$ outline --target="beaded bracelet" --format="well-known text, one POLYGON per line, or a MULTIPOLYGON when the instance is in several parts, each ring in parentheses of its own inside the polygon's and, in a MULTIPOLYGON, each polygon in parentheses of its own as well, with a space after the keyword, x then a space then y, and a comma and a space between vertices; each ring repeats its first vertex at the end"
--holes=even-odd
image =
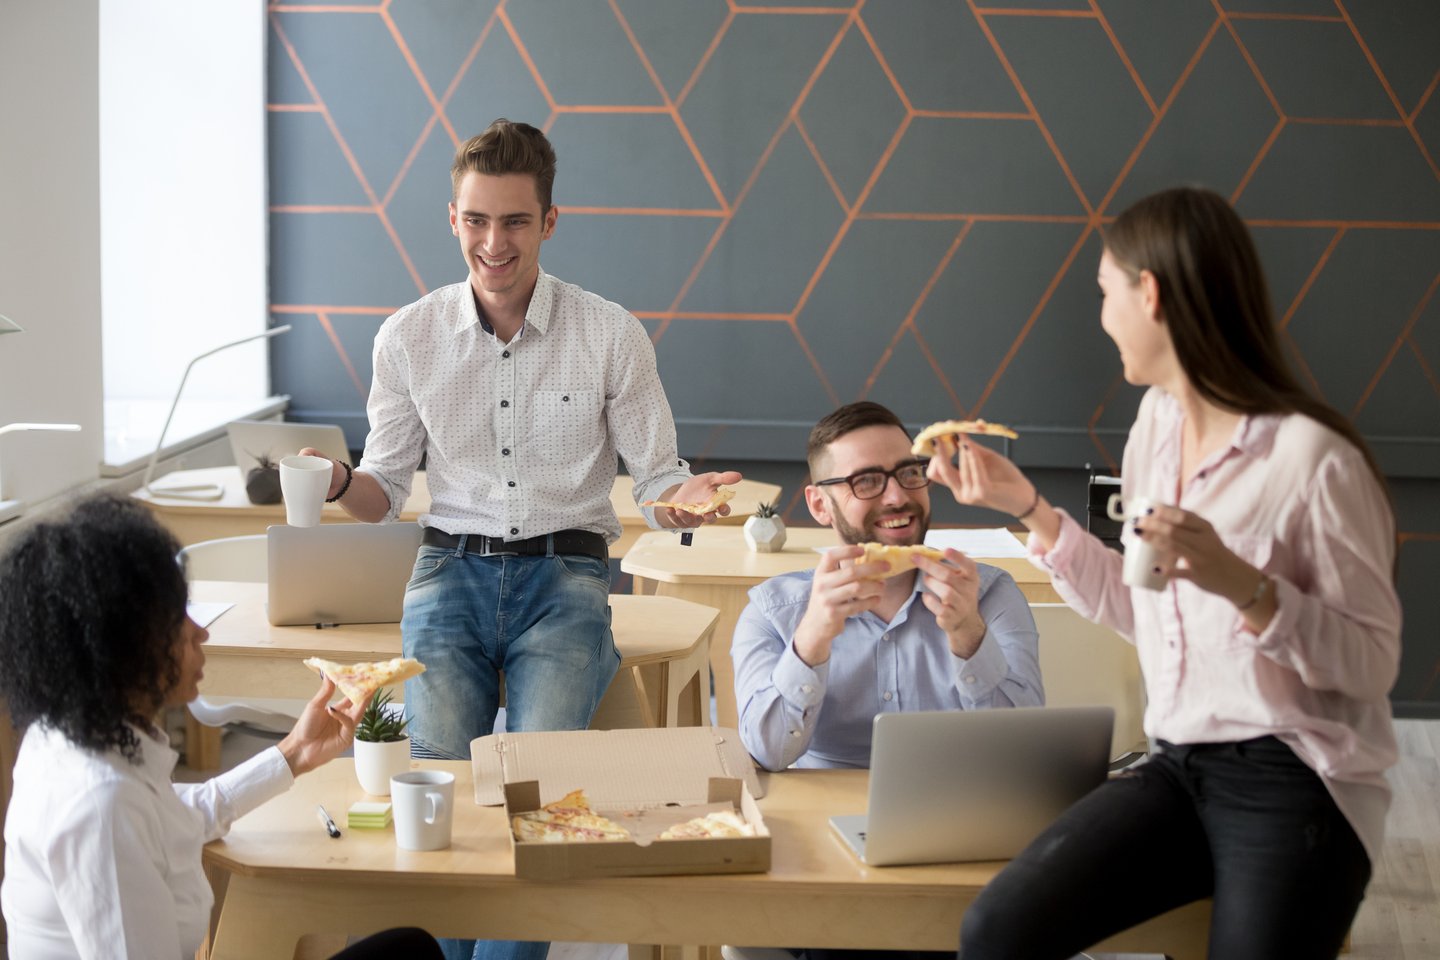
POLYGON ((353 469, 350 464, 342 460, 337 460, 336 462, 344 468, 346 474, 344 482, 338 492, 332 497, 326 498, 325 503, 331 503, 338 501, 347 492, 353 478, 353 469))

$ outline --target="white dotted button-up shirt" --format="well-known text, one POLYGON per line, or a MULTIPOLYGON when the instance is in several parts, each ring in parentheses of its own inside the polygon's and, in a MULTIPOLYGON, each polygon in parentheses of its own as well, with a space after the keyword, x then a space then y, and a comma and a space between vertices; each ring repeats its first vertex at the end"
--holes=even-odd
POLYGON ((376 478, 391 500, 386 522, 399 515, 423 453, 433 505, 419 522, 453 534, 479 534, 516 540, 570 528, 595 531, 614 543, 622 531, 609 500, 620 455, 634 481, 635 500, 657 499, 666 489, 691 477, 687 462, 678 458, 673 417, 657 372, 653 347, 641 323, 623 308, 541 271, 520 332, 505 344, 482 322, 468 281, 441 288, 388 317, 375 338, 373 383, 367 409, 371 426, 360 468, 376 478))

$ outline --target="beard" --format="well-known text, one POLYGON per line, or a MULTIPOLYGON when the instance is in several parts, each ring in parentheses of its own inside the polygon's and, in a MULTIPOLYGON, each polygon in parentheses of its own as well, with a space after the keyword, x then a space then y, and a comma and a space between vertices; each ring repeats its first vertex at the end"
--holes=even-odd
POLYGON ((879 508, 868 512, 859 528, 847 522, 838 510, 838 505, 832 500, 832 516, 834 528, 839 535, 843 543, 851 545, 882 540, 877 535, 876 525, 880 517, 884 515, 897 516, 902 514, 911 516, 913 520, 902 545, 916 545, 922 543, 927 532, 929 517, 928 513, 916 504, 901 510, 886 510, 879 508))

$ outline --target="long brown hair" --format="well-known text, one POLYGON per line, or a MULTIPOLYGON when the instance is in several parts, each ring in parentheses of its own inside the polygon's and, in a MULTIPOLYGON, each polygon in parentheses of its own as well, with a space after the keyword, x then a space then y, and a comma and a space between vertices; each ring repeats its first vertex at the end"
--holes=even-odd
POLYGON ((1224 198, 1209 190, 1184 186, 1149 195, 1124 211, 1106 231, 1105 245, 1115 263, 1136 283, 1145 269, 1156 278, 1164 319, 1180 365, 1198 394, 1221 408, 1245 414, 1300 413, 1340 434, 1360 451, 1383 490, 1386 482, 1366 442, 1347 418, 1304 389, 1284 357, 1259 256, 1246 226, 1224 198))

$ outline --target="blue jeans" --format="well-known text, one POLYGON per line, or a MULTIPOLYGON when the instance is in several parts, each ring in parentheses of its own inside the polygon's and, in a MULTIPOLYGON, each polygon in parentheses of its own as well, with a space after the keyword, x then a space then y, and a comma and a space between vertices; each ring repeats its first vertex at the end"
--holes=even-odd
POLYGON ((1208 956, 1228 960, 1333 960, 1359 907, 1372 869, 1359 839, 1316 774, 1277 738, 1268 737, 1233 743, 1168 745, 1148 762, 1100 786, 1072 806, 989 883, 963 917, 960 960, 1060 960, 1141 921, 1207 896, 1213 900, 1208 956))
MULTIPOLYGON (((508 731, 585 729, 620 664, 610 627, 609 566, 605 560, 579 555, 525 556, 478 556, 464 552, 463 543, 456 549, 422 545, 406 593, 402 621, 403 653, 426 664, 426 672, 405 682, 405 706, 414 757, 469 760, 471 740, 491 734, 500 702, 500 673, 504 674, 508 731)), ((549 943, 441 940, 446 960, 545 960, 549 943)))

